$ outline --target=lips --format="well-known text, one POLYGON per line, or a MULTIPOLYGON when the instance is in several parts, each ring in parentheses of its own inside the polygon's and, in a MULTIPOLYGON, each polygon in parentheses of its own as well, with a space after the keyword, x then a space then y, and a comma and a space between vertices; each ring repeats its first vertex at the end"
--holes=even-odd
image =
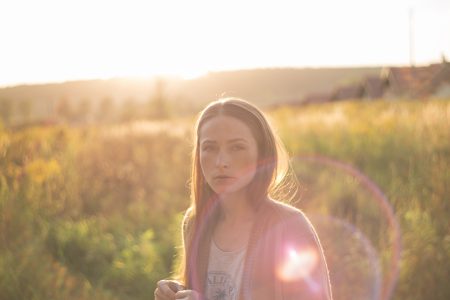
POLYGON ((223 175, 217 175, 219 176, 215 176, 214 179, 222 180, 223 179, 230 179, 234 178, 234 177, 223 175))
POLYGON ((213 177, 213 180, 217 182, 228 182, 235 179, 235 177, 224 175, 218 175, 213 177))

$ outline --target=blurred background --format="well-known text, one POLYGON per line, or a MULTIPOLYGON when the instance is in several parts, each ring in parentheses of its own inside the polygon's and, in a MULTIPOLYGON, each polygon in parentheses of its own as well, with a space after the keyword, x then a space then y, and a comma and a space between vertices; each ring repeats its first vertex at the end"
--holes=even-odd
POLYGON ((152 299, 156 281, 173 275, 180 257, 180 220, 189 203, 189 182, 193 124, 197 113, 209 102, 220 97, 237 96, 245 99, 264 109, 288 149, 301 188, 292 204, 305 211, 318 231, 327 257, 335 299, 450 299, 450 183, 450 2, 442 0, 400 0, 234 1, 156 1, 40 1, 0 1, 0 299, 152 299))

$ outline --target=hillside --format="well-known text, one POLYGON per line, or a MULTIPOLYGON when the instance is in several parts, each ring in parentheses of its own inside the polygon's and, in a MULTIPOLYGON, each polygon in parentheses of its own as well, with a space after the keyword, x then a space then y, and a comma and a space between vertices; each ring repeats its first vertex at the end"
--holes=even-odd
MULTIPOLYGON (((381 67, 371 67, 367 68, 339 68, 299 69, 289 68, 242 70, 235 71, 213 72, 198 78, 187 80, 172 78, 165 78, 162 86, 165 97, 176 104, 178 109, 195 111, 203 104, 220 96, 240 96, 260 105, 277 104, 288 101, 295 101, 312 92, 328 92, 339 84, 358 80, 368 75, 378 74, 381 67)), ((14 102, 31 101, 34 113, 44 116, 52 112, 55 104, 63 99, 76 103, 88 100, 92 106, 97 106, 102 99, 109 98, 118 104, 131 99, 137 102, 147 101, 155 94, 155 79, 138 79, 116 78, 105 80, 92 80, 32 85, 23 85, 12 87, 0 88, 0 100, 10 100, 14 102)))
POLYGON ((197 79, 185 81, 180 87, 179 93, 191 101, 206 102, 223 94, 233 96, 237 96, 245 98, 260 105, 267 105, 299 100, 307 94, 313 92, 328 92, 340 84, 358 80, 368 75, 378 74, 382 68, 376 67, 370 68, 340 68, 306 69, 271 69, 249 70, 210 73, 203 77, 197 79))

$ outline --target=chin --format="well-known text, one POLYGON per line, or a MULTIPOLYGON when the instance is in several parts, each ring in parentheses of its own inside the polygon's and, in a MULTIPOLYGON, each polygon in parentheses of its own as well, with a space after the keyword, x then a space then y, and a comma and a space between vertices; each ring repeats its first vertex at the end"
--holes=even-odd
POLYGON ((238 184, 234 184, 232 185, 225 185, 227 186, 222 185, 218 185, 212 186, 212 189, 216 194, 224 196, 239 193, 245 190, 246 186, 247 185, 242 186, 238 184))

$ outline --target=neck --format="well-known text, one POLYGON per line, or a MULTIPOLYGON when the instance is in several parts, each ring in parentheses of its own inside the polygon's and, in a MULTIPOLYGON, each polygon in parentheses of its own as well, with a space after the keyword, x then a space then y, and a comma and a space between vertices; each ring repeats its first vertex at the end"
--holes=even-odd
POLYGON ((248 200, 248 197, 243 192, 238 194, 228 195, 220 195, 220 204, 221 212, 220 221, 228 223, 237 223, 250 222, 253 220, 255 212, 248 200))

